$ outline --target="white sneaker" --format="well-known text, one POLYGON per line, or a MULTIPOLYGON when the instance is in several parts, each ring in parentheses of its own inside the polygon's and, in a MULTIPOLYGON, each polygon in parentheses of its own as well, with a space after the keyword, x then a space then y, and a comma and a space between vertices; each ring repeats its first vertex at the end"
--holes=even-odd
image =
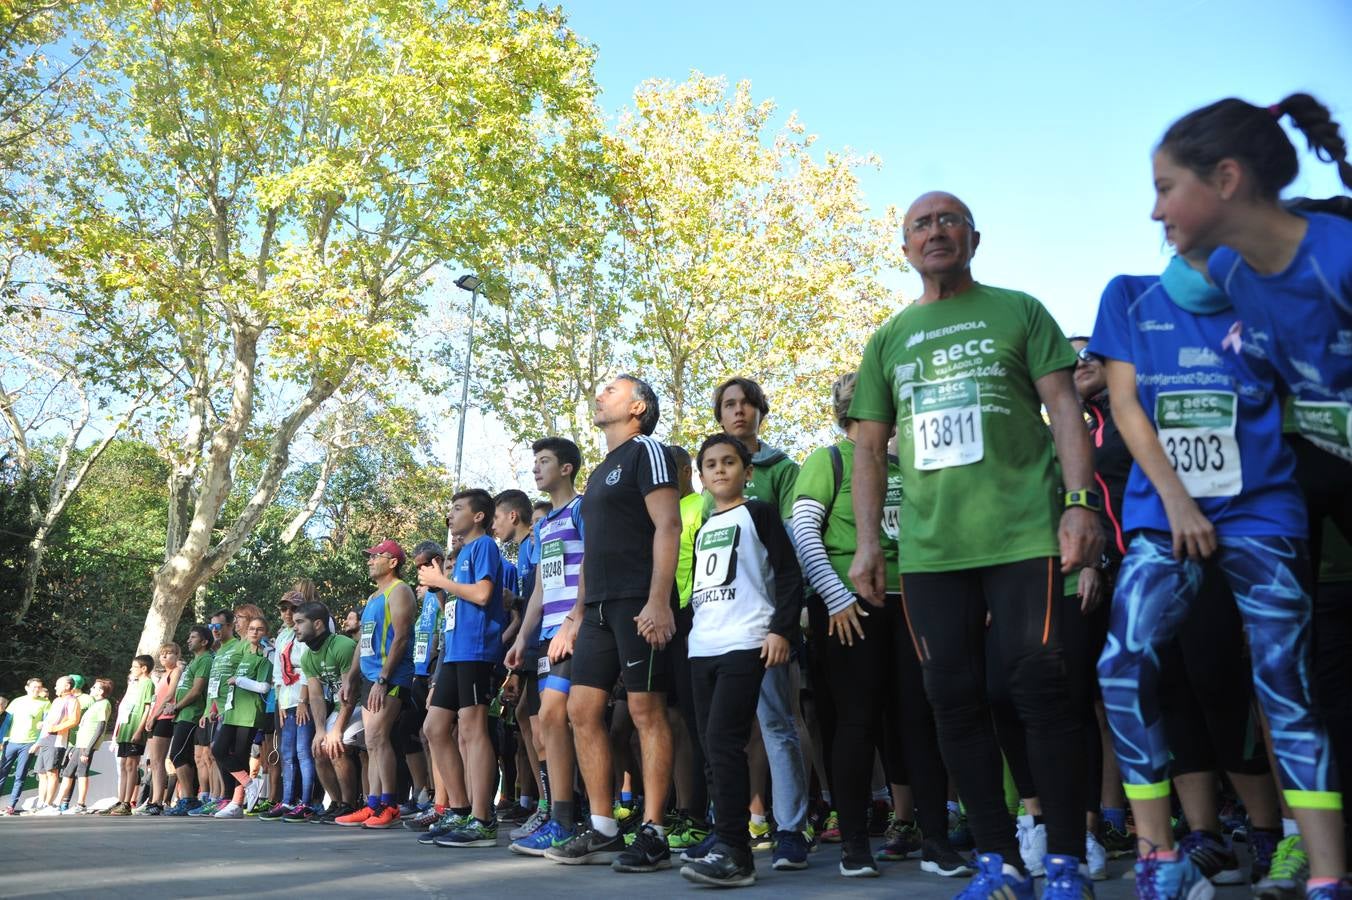
POLYGON ((1030 876, 1041 877, 1045 875, 1044 858, 1047 852, 1047 836, 1045 824, 1035 824, 1033 815, 1022 815, 1018 817, 1017 832, 1021 857, 1030 876))
POLYGON ((258 802, 263 784, 263 778, 252 778, 245 787, 244 792, 245 797, 244 810, 246 812, 252 811, 258 802))
POLYGON ((1107 876, 1106 868, 1107 858, 1106 850, 1093 834, 1087 832, 1085 858, 1088 869, 1089 878, 1094 881, 1106 880, 1107 876))
POLYGON ((244 810, 240 804, 232 801, 213 815, 214 818, 231 819, 243 818, 244 814, 244 810))
POLYGON ((59 808, 51 805, 46 805, 31 813, 35 816, 56 816, 61 814, 59 808))
POLYGON ((87 805, 78 805, 74 806, 71 806, 61 812, 62 815, 78 815, 87 813, 88 809, 87 805))

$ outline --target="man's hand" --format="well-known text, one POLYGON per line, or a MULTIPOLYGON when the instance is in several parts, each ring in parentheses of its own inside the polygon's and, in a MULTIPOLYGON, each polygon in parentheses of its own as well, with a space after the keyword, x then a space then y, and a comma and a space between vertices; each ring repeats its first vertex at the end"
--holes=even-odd
POLYGON ((788 662, 790 654, 789 642, 783 636, 769 632, 763 642, 760 657, 764 662, 766 669, 771 668, 788 662))
POLYGON ((345 752, 345 747, 343 743, 341 734, 335 729, 323 736, 321 747, 322 755, 329 759, 336 759, 342 757, 345 752))
POLYGON ((668 601, 664 598, 659 601, 650 600, 634 619, 639 633, 653 647, 660 650, 665 647, 675 633, 674 617, 668 601))
POLYGON ((1102 603, 1104 586, 1104 575, 1096 568, 1086 568, 1081 570, 1078 583, 1077 595, 1081 601, 1081 612, 1086 615, 1094 611, 1102 603))
POLYGON ((1070 507, 1063 512, 1058 533, 1061 559, 1061 571, 1065 573, 1095 565, 1101 557, 1105 541, 1097 513, 1083 507, 1070 507))
POLYGON ((881 548, 876 542, 860 542, 849 571, 849 575, 858 595, 869 604, 879 608, 883 607, 886 590, 886 577, 885 558, 881 548))
POLYGON ((509 669, 515 669, 520 668, 524 652, 524 642, 522 637, 518 637, 513 643, 506 653, 504 660, 505 667, 509 669))
POLYGON ((368 692, 365 704, 366 709, 372 713, 379 713, 384 706, 388 691, 388 687, 377 683, 373 683, 368 692))
POLYGON ((548 656, 551 663, 557 663, 572 655, 574 649, 579 627, 578 623, 573 617, 567 617, 549 643, 548 656))

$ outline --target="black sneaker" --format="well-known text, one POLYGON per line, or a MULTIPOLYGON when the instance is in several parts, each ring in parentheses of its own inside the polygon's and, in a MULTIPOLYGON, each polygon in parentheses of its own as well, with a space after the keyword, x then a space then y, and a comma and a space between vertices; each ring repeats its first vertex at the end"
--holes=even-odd
POLYGON ((356 807, 340 802, 336 802, 329 805, 314 821, 326 824, 334 824, 338 818, 349 815, 355 811, 356 807))
POLYGON ((587 828, 571 840, 557 848, 550 848, 544 852, 544 858, 567 865, 606 864, 614 862, 621 852, 626 850, 622 836, 618 833, 613 836, 606 836, 592 828, 587 828))
POLYGON ((406 829, 417 832, 425 832, 438 822, 442 816, 433 806, 409 818, 401 818, 402 826, 406 829))
POLYGON ((282 821, 287 824, 306 823, 317 821, 322 813, 307 804, 300 804, 293 808, 282 817, 282 821))
POLYGON ((424 845, 435 845, 437 839, 448 835, 464 827, 469 823, 471 816, 458 814, 448 809, 440 818, 418 837, 418 843, 424 845))
POLYGON ((516 825, 520 825, 528 819, 534 811, 534 807, 528 808, 520 806, 519 803, 513 803, 510 807, 502 811, 498 815, 498 822, 516 825))
POLYGON ((701 858, 684 866, 681 870, 681 876, 692 882, 717 887, 743 887, 755 884, 756 878, 754 863, 749 853, 740 858, 738 854, 723 844, 717 844, 701 858))
POLYGON ((1244 884, 1247 880, 1245 874, 1241 871, 1237 857, 1227 840, 1222 836, 1208 831, 1196 830, 1188 833, 1180 843, 1180 848, 1192 861, 1202 875, 1214 884, 1244 884))
POLYGON ((664 836, 660 834, 651 823, 644 823, 636 833, 633 842, 611 863, 614 871, 626 873, 647 873, 671 867, 671 856, 669 846, 664 836))
POLYGON ((973 875, 975 870, 970 861, 957 851, 946 841, 925 839, 922 846, 921 871, 946 877, 967 877, 973 875))
POLYGON ((292 808, 284 804, 279 803, 266 811, 258 814, 257 818, 263 821, 280 821, 287 815, 292 812, 292 808))
POLYGON ((801 832, 795 831, 777 831, 772 867, 776 870, 802 870, 808 867, 807 859, 810 849, 808 842, 801 832))
POLYGON ((880 873, 876 863, 870 851, 868 837, 857 837, 842 841, 841 857, 839 867, 840 875, 847 877, 878 877, 880 873))

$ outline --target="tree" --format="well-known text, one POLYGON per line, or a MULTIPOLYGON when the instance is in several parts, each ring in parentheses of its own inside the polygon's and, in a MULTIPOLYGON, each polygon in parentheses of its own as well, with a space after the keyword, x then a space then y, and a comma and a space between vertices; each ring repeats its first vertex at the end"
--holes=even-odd
POLYGON ((289 468, 292 448, 314 415, 337 392, 409 374, 410 335, 428 273, 441 262, 465 257, 519 212, 502 202, 520 159, 531 155, 540 118, 565 123, 592 100, 591 53, 566 28, 558 11, 528 11, 512 0, 485 0, 449 6, 427 0, 303 0, 285 4, 246 2, 98 6, 82 19, 82 37, 98 48, 88 63, 96 91, 78 112, 77 142, 52 151, 45 178, 55 186, 54 214, 34 221, 29 240, 57 263, 84 329, 99 336, 96 365, 122 388, 146 384, 151 372, 174 372, 174 382, 158 399, 152 431, 170 467, 166 561, 157 571, 139 648, 153 648, 172 632, 189 597, 224 568, 262 521, 289 468), (263 461, 237 504, 231 504, 240 461, 250 451, 263 461))
POLYGON ((692 442, 715 426, 709 406, 714 385, 733 374, 755 378, 766 387, 773 405, 766 436, 791 447, 809 446, 830 422, 825 394, 831 378, 856 366, 869 333, 900 305, 900 297, 882 282, 883 272, 904 265, 898 242, 899 217, 892 207, 876 218, 869 215, 854 171, 876 159, 831 151, 814 158, 814 137, 793 117, 771 138, 767 133, 775 107, 770 101, 753 102, 749 82, 740 82, 728 97, 726 80, 695 73, 685 82, 646 81, 635 93, 635 109, 622 115, 608 149, 615 169, 623 241, 612 261, 636 310, 630 339, 637 370, 647 374, 671 405, 662 415, 674 441, 692 442))

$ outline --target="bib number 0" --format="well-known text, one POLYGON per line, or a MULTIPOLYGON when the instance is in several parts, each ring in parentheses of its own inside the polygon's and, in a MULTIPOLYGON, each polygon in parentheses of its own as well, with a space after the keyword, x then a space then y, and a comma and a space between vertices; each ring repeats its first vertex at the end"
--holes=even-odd
POLYGON ((918 470, 927 471, 971 464, 984 458, 984 446, 979 387, 973 378, 960 378, 955 380, 916 387, 913 392, 912 423, 914 450, 914 465, 918 470))
POLYGON ((701 530, 696 543, 694 590, 699 591, 728 584, 734 578, 738 525, 701 530))
POLYGON ((1242 489, 1242 469, 1235 429, 1237 414, 1237 394, 1224 391, 1180 391, 1159 393, 1156 398, 1155 417, 1160 441, 1171 464, 1190 496, 1197 498, 1226 497, 1236 496, 1242 489))

